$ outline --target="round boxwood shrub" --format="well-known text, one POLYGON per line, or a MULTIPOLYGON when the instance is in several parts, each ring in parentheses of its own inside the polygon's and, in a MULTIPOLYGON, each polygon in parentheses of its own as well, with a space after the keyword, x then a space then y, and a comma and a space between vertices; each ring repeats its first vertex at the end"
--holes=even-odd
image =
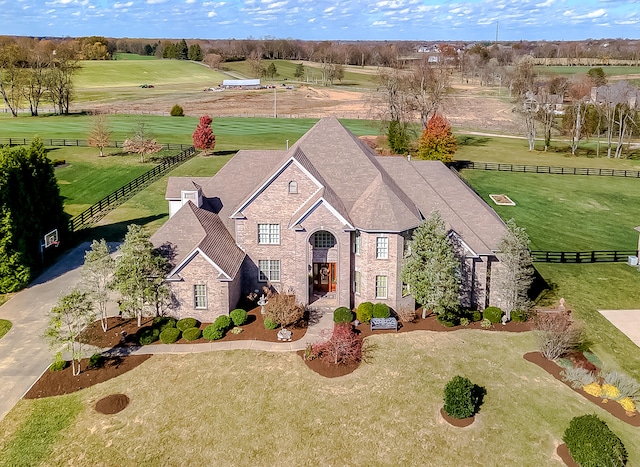
POLYGON ((224 335, 224 331, 220 329, 213 324, 210 324, 203 330, 202 335, 205 339, 212 340, 217 340, 221 339, 224 335))
POLYGON ((172 317, 160 316, 153 319, 153 327, 159 329, 160 333, 168 328, 176 328, 176 319, 172 317))
POLYGON ((233 322, 234 326, 241 326, 246 322, 247 318, 247 313, 245 310, 241 309, 234 309, 234 310, 230 312, 230 317, 233 322))
POLYGON ((335 309, 333 319, 335 323, 350 323, 353 319, 353 313, 349 308, 345 307, 340 307, 335 309))
POLYGON ((215 326, 222 330, 223 332, 230 328, 231 326, 232 320, 229 316, 225 315, 219 315, 215 320, 213 324, 215 326))
POLYGON ((183 332, 187 329, 195 327, 198 327, 199 323, 198 322, 195 318, 184 318, 177 321, 176 326, 179 330, 183 332))
POLYGON ((185 340, 190 341, 194 341, 200 338, 202 334, 200 329, 196 327, 192 327, 185 330, 182 334, 182 336, 185 340))
POLYGON ((627 452, 622 442, 615 433, 610 430, 604 421, 600 420, 597 416, 592 414, 573 418, 564 433, 563 440, 576 463, 583 467, 610 466, 625 466, 627 459, 627 452))
POLYGON ((278 323, 277 323, 271 319, 267 318, 265 319, 264 320, 264 324, 265 328, 270 330, 274 330, 278 327, 278 323))
POLYGON ((376 318, 389 318, 390 316, 390 309, 388 305, 384 303, 376 303, 373 307, 373 317, 376 318))
POLYGON ((474 385, 469 379, 458 375, 448 382, 444 391, 444 410, 450 417, 461 419, 470 417, 474 415, 478 401, 474 385))
POLYGON ((517 309, 511 312, 511 319, 516 322, 526 322, 528 319, 528 314, 525 310, 521 310, 517 309))
POLYGON ((480 311, 476 310, 471 313, 471 321, 474 322, 478 322, 482 320, 482 314, 480 311))
POLYGON ((356 311, 356 316, 359 321, 363 323, 369 323, 373 315, 373 311, 374 307, 373 303, 369 302, 362 302, 358 307, 356 311))
POLYGON ((170 115, 173 116, 184 116, 184 111, 181 105, 175 104, 172 108, 170 112, 170 115))
POLYGON ((502 310, 497 307, 491 306, 484 309, 483 313, 483 317, 488 320, 492 323, 499 323, 501 322, 502 314, 502 310))
POLYGON ((159 329, 152 327, 147 326, 140 329, 137 333, 137 339, 140 345, 148 345, 158 340, 160 333, 159 329))
POLYGON ((180 338, 181 332, 180 330, 174 327, 168 327, 161 331, 159 338, 162 343, 167 344, 171 344, 176 342, 180 338))

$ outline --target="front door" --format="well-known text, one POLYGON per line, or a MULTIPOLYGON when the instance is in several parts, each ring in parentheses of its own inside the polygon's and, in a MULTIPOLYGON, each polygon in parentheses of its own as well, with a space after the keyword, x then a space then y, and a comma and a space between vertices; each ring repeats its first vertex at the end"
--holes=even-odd
POLYGON ((335 292, 336 288, 336 263, 313 263, 313 292, 317 295, 324 295, 330 292, 335 292))

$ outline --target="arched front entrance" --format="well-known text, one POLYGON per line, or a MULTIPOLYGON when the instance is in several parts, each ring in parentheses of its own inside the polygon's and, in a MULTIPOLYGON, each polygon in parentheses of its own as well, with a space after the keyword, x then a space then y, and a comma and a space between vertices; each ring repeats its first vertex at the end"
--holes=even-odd
POLYGON ((321 229, 310 236, 310 244, 312 251, 311 280, 311 302, 324 297, 329 298, 335 297, 338 279, 337 275, 338 271, 338 261, 337 242, 335 236, 330 232, 321 229))

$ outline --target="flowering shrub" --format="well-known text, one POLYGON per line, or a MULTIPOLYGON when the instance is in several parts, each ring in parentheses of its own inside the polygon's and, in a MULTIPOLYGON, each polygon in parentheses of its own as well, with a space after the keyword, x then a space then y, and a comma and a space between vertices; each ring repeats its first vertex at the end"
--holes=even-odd
POLYGON ((617 401, 623 408, 626 412, 633 413, 637 411, 636 405, 630 397, 626 397, 617 401))
POLYGON ((610 399, 615 399, 619 398, 620 394, 620 393, 619 389, 615 386, 610 384, 603 384, 602 387, 602 393, 600 397, 610 399))
POLYGON ((596 382, 593 382, 583 387, 583 389, 586 393, 596 397, 602 397, 602 389, 601 385, 596 382))

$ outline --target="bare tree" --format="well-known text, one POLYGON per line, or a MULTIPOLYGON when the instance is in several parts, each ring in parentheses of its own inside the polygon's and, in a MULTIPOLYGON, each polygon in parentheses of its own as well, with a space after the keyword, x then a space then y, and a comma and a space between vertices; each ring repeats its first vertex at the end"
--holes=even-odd
POLYGON ((407 89, 409 96, 411 109, 419 113, 423 131, 427 127, 427 123, 431 117, 437 113, 449 88, 450 80, 449 70, 442 64, 435 64, 429 63, 428 59, 424 58, 418 62, 412 73, 407 76, 407 89))
POLYGON ((100 157, 104 157, 103 150, 106 146, 107 148, 111 142, 111 131, 108 125, 107 119, 104 114, 96 113, 93 118, 93 124, 87 141, 90 146, 99 148, 100 157))
POLYGON ((387 132, 389 144, 392 150, 399 154, 406 153, 409 148, 409 143, 408 124, 411 119, 411 106, 407 97, 407 83, 406 74, 396 68, 391 68, 387 69, 381 69, 378 74, 378 81, 380 85, 382 108, 381 120, 388 122, 387 132))
POLYGON ((134 130, 134 136, 125 140, 123 146, 123 150, 128 153, 134 153, 139 154, 141 163, 144 163, 147 155, 153 154, 159 152, 163 147, 153 139, 147 130, 145 122, 143 120, 139 120, 134 130))
POLYGON ((46 85, 51 100, 56 108, 57 114, 68 114, 71 101, 73 97, 73 76, 79 67, 77 64, 77 54, 74 43, 65 43, 59 45, 53 52, 53 58, 50 65, 50 71, 47 75, 47 80, 46 85))
POLYGON ((22 50, 16 43, 9 43, 4 45, 0 46, 0 93, 12 116, 17 117, 19 108, 23 97, 23 88, 25 81, 26 73, 20 64, 22 60, 22 50))
POLYGON ((518 111, 524 120, 525 130, 525 135, 528 141, 529 147, 529 151, 533 151, 535 148, 536 130, 535 121, 539 106, 532 92, 528 92, 519 106, 518 111))
POLYGON ((564 355, 571 350, 575 349, 582 341, 583 337, 583 330, 581 326, 571 320, 567 312, 559 312, 557 313, 539 313, 535 320, 535 325, 539 350, 544 357, 550 360, 554 360, 564 355))
POLYGON ((95 240, 92 242, 91 249, 85 253, 84 266, 82 270, 82 277, 84 286, 93 300, 98 309, 100 317, 103 333, 107 331, 107 307, 109 290, 115 266, 115 260, 111 257, 109 248, 105 240, 103 239, 99 241, 95 240))

